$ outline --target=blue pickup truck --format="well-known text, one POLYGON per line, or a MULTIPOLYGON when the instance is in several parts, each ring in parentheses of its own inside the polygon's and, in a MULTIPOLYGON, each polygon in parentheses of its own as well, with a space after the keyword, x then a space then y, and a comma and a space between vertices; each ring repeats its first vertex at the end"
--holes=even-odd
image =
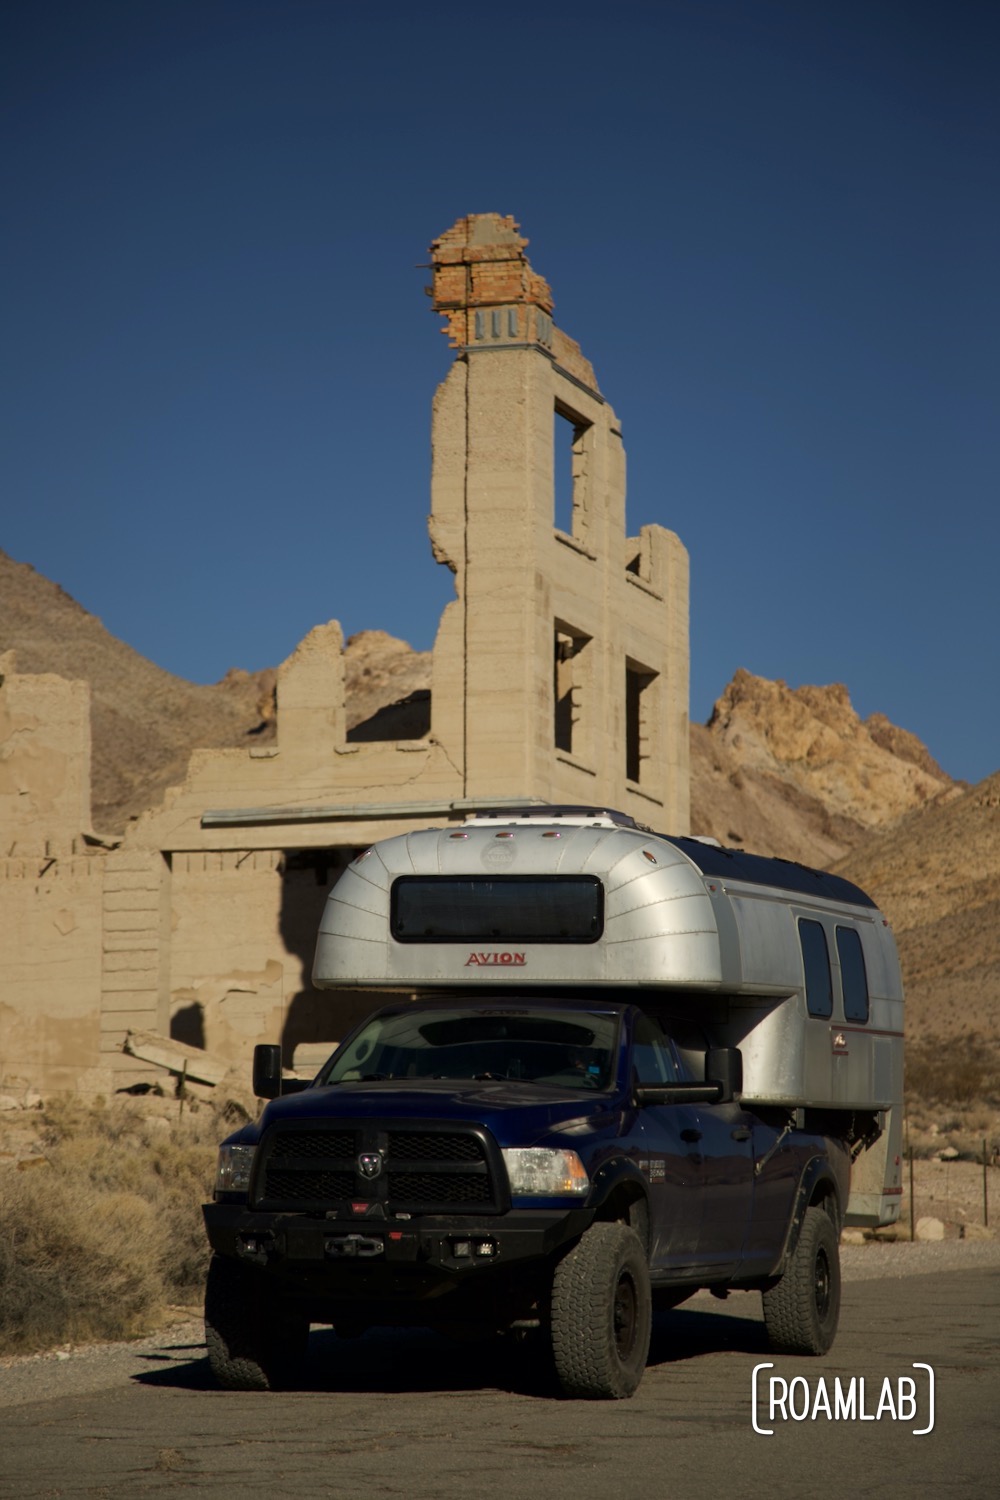
POLYGON ((206 1337, 214 1376, 228 1389, 268 1389, 296 1379, 311 1323, 328 1324, 346 1338, 376 1326, 414 1326, 538 1341, 551 1356, 560 1386, 573 1397, 624 1398, 636 1391, 646 1363, 653 1309, 674 1307, 697 1290, 761 1292, 769 1345, 782 1353, 824 1354, 835 1338, 840 1305, 839 1238, 843 1223, 888 1223, 898 1212, 902 999, 892 934, 864 892, 823 873, 649 832, 616 813, 534 808, 462 827, 406 835, 364 851, 331 890, 320 931, 313 977, 322 987, 364 986, 385 1003, 350 1033, 312 1081, 284 1077, 279 1046, 256 1048, 253 1087, 267 1107, 221 1146, 214 1201, 203 1210, 213 1252, 206 1292, 206 1337))

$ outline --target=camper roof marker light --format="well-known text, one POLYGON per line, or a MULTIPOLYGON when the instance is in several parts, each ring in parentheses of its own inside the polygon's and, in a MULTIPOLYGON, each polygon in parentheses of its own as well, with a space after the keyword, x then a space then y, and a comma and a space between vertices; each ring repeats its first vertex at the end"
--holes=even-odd
POLYGON ((461 831, 457 831, 449 833, 449 838, 463 840, 468 839, 468 833, 461 831))

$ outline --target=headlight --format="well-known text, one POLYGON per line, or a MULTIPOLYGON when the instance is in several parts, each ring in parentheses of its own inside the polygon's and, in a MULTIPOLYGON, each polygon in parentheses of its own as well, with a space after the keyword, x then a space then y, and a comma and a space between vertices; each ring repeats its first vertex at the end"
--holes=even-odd
POLYGON ((215 1187, 215 1193, 223 1193, 248 1192, 251 1172, 256 1146, 238 1145, 222 1145, 219 1150, 215 1187))
POLYGON ((575 1151, 544 1148, 507 1148, 502 1151, 507 1170, 512 1196, 547 1196, 564 1195, 581 1196, 588 1193, 590 1186, 589 1178, 580 1158, 575 1151))

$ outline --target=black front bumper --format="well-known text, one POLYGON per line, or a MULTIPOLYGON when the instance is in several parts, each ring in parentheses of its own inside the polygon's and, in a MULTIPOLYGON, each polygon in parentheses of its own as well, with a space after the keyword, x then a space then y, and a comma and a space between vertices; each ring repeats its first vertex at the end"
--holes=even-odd
POLYGON ((416 1280, 445 1278, 463 1280, 480 1272, 550 1259, 563 1245, 576 1241, 593 1219, 593 1208, 513 1210, 497 1215, 425 1215, 409 1220, 367 1216, 327 1216, 253 1211, 241 1204, 211 1203, 202 1208, 209 1240, 216 1253, 250 1262, 278 1276, 322 1282, 334 1293, 382 1281, 399 1283, 399 1273, 418 1273, 416 1280))

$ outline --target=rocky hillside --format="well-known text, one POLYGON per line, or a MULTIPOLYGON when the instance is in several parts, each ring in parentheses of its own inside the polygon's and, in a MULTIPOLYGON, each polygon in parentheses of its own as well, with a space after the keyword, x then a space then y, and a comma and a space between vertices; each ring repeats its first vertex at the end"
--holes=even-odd
POLYGON ((917 1034, 940 1038, 943 1048, 971 1034, 1000 1046, 1000 772, 857 845, 836 868, 877 896, 896 933, 904 971, 910 1028, 917 1034))
POLYGON ((852 708, 845 686, 787 688, 786 683, 766 681, 740 669, 716 703, 708 725, 691 727, 691 830, 713 836, 723 843, 824 867, 837 861, 876 830, 892 828, 909 815, 957 794, 959 790, 916 737, 877 714, 863 722, 852 708))

